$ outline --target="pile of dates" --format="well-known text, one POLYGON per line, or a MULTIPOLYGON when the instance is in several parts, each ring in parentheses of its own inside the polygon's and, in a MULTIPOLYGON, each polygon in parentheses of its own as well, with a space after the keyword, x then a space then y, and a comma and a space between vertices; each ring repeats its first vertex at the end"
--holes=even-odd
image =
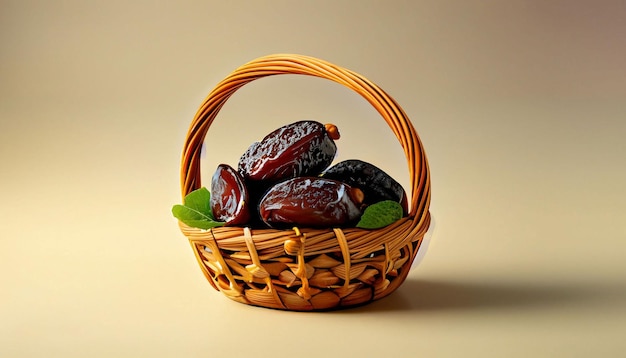
POLYGON ((319 228, 324 227, 349 227, 356 223, 367 206, 385 200, 392 200, 401 204, 405 214, 407 213, 407 200, 405 192, 401 185, 378 167, 360 160, 346 160, 330 166, 337 152, 335 141, 340 137, 337 127, 331 124, 325 125, 315 121, 298 121, 274 130, 258 142, 253 143, 240 158, 236 169, 226 164, 219 164, 211 180, 211 208, 215 219, 224 222, 228 226, 247 226, 255 228, 287 228, 298 226, 319 228))

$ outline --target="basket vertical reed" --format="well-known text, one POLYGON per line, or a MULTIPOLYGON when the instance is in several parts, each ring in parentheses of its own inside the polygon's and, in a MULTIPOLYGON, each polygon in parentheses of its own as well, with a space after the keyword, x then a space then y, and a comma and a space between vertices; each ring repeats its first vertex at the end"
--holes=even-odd
POLYGON ((201 187, 200 168, 200 152, 207 132, 222 106, 237 89, 254 80, 268 76, 284 74, 309 75, 331 80, 348 87, 362 96, 378 111, 399 140, 407 159, 411 185, 411 197, 408 216, 382 229, 334 228, 322 229, 294 228, 290 230, 260 229, 256 230, 244 227, 220 227, 209 230, 195 229, 179 223, 182 233, 188 238, 202 271, 213 287, 232 299, 242 303, 270 308, 300 311, 330 310, 360 305, 385 297, 399 287, 406 277, 430 223, 430 179, 427 159, 420 140, 413 126, 400 106, 380 88, 357 73, 322 60, 306 56, 290 54, 277 54, 258 58, 238 68, 218 84, 202 103, 190 126, 184 146, 181 168, 182 197, 201 187))

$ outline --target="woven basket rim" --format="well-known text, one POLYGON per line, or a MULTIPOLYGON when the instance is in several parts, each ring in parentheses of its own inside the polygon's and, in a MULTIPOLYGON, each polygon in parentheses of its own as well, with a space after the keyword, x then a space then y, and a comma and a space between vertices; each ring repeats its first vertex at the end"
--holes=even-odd
MULTIPOLYGON (((244 226, 225 226, 208 229, 202 229, 191 227, 180 221, 178 222, 180 230, 187 236, 190 242, 206 240, 207 235, 211 235, 212 239, 219 243, 221 248, 228 249, 229 243, 221 244, 230 241, 233 247, 241 245, 245 230, 249 230, 252 234, 252 238, 256 244, 263 246, 264 242, 274 241, 279 236, 283 241, 292 238, 296 238, 303 234, 308 237, 325 236, 333 236, 338 229, 344 234, 348 243, 358 240, 362 240, 370 238, 368 246, 371 246, 372 241, 378 239, 381 245, 386 242, 385 236, 394 230, 400 232, 412 232, 413 235, 421 237, 428 231, 431 220, 430 212, 427 212, 423 224, 419 226, 414 216, 406 216, 383 228, 377 229, 367 229, 355 227, 345 227, 319 228, 301 227, 295 226, 290 229, 258 228, 251 228, 244 226)), ((324 251, 333 251, 337 246, 331 246, 324 251)))

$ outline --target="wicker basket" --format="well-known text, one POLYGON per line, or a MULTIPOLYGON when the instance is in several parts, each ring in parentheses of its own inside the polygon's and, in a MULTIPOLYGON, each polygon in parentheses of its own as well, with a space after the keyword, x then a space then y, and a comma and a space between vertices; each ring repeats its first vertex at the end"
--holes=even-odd
POLYGON ((189 240, 202 271, 213 287, 235 301, 252 305, 285 310, 308 311, 330 310, 366 304, 386 296, 399 287, 406 277, 430 224, 430 180, 427 159, 416 131, 399 105, 380 88, 357 73, 316 58, 290 54, 276 54, 256 59, 240 67, 219 83, 203 102, 193 120, 186 138, 181 167, 182 196, 201 187, 200 172, 200 153, 207 131, 221 108, 235 91, 249 82, 267 76, 283 74, 297 74, 315 76, 335 81, 362 95, 381 115, 395 134, 405 152, 411 181, 411 197, 408 216, 383 229, 371 230, 352 228, 317 229, 297 228, 290 230, 261 229, 257 230, 241 227, 220 227, 209 230, 194 229, 180 222, 180 229, 189 240))

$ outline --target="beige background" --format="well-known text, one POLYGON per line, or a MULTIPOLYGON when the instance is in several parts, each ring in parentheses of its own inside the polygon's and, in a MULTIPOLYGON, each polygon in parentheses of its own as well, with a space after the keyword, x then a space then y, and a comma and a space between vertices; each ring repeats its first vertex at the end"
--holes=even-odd
MULTIPOLYGON (((624 1, 179 1, 1 1, 0 13, 0 357, 306 357, 331 356, 362 357, 472 356, 515 357, 610 357, 626 355, 626 194, 626 29, 624 1), (432 169, 434 230, 428 253, 397 292, 385 299, 357 309, 319 314, 284 312, 251 307, 228 300, 208 285, 169 210, 179 200, 179 159, 185 133, 196 109, 213 85, 242 63, 274 52, 295 52, 319 57, 361 73, 391 94, 410 116, 426 147, 432 169)), ((407 185, 408 175, 399 146, 380 118, 358 95, 327 81, 291 76, 265 79, 246 86, 229 101, 209 133, 204 169, 210 173, 217 162, 234 162, 249 143, 278 124, 306 118, 337 123, 342 130, 340 156, 356 156, 378 164, 407 185)))

